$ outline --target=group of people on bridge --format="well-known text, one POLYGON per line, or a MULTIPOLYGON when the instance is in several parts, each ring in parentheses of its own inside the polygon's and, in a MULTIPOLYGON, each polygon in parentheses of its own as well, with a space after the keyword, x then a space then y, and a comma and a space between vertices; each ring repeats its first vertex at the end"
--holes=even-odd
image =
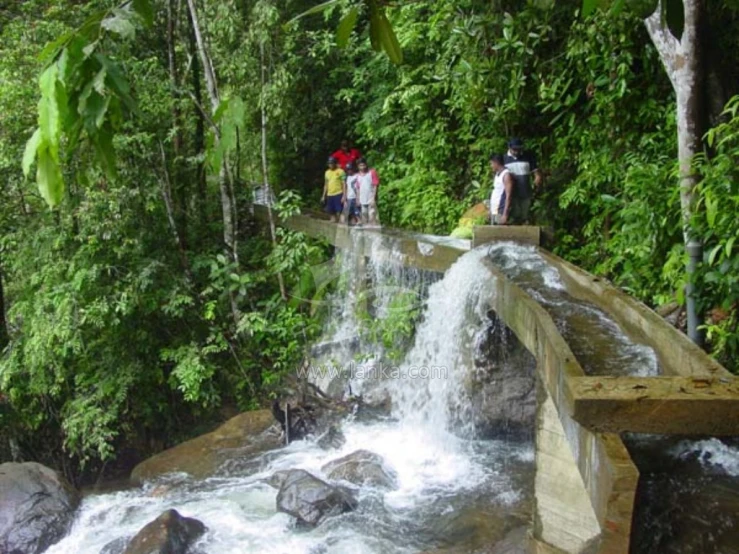
POLYGON ((353 225, 364 225, 379 226, 379 221, 377 210, 377 191, 380 183, 378 175, 375 169, 369 167, 367 161, 356 148, 352 148, 349 140, 343 140, 340 148, 328 158, 328 168, 325 173, 322 201, 332 221, 353 225))
MULTIPOLYGON (((348 140, 343 140, 340 148, 328 158, 324 181, 322 201, 332 221, 353 225, 380 225, 377 210, 377 193, 380 181, 376 170, 370 167, 358 149, 352 147, 348 140)), ((489 161, 493 176, 493 186, 489 202, 491 225, 523 225, 529 223, 530 211, 534 188, 541 186, 542 176, 533 153, 525 151, 522 139, 512 137, 508 142, 508 148, 505 154, 493 154, 489 161)))
POLYGON ((504 154, 493 154, 490 158, 490 166, 494 176, 494 182, 489 203, 491 225, 497 225, 516 224, 521 225, 529 223, 529 215, 534 187, 541 187, 542 177, 535 157, 532 153, 525 151, 523 141, 517 138, 511 138, 508 142, 508 151, 504 154))

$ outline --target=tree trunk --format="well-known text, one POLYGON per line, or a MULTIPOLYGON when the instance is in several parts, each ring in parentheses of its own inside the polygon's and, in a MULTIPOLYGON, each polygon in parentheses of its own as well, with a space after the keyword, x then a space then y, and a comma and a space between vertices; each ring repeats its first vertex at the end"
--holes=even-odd
POLYGON ((195 282, 191 272, 186 248, 175 219, 175 212, 172 200, 172 188, 168 170, 167 169, 167 162, 163 143, 159 143, 163 167, 164 177, 162 184, 162 195, 170 228, 174 240, 177 247, 184 273, 191 284, 195 282))
POLYGON ((188 35, 189 51, 192 61, 192 77, 193 95, 195 99, 197 115, 194 142, 195 151, 200 159, 197 163, 196 175, 198 196, 199 203, 201 207, 200 213, 205 214, 206 202, 206 179, 204 158, 205 154, 205 116, 199 107, 203 105, 200 64, 198 60, 198 52, 192 20, 189 9, 187 13, 190 24, 188 35))
POLYGON ((680 41, 674 37, 661 19, 661 6, 645 21, 647 29, 658 52, 675 91, 677 100, 678 152, 680 175, 680 187, 685 239, 686 244, 690 238, 688 222, 694 207, 693 190, 698 181, 698 176, 692 168, 693 157, 702 150, 702 138, 704 131, 704 104, 703 100, 704 80, 701 62, 701 42, 699 34, 702 24, 703 0, 683 0, 685 16, 685 27, 680 41))
MULTIPOLYGON (((688 271, 692 272, 696 264, 702 257, 701 245, 691 231, 690 220, 695 207, 694 190, 699 178, 692 165, 695 155, 701 151, 705 121, 704 98, 705 82, 701 61, 701 30, 703 26, 704 0, 683 0, 684 20, 683 34, 679 39, 674 37, 661 17, 661 2, 653 14, 645 20, 646 26, 676 93, 677 111, 677 139, 678 145, 679 179, 684 241, 692 261, 688 271)), ((688 328, 692 339, 700 343, 700 337, 697 331, 699 317, 695 311, 695 301, 691 278, 687 296, 688 310, 688 328)))
MULTIPOLYGON (((261 90, 262 94, 261 103, 261 150, 263 181, 263 185, 265 193, 270 232, 273 248, 277 246, 276 233, 276 228, 272 211, 271 201, 272 197, 269 182, 267 151, 267 117, 264 91, 266 84, 266 66, 264 41, 260 41, 260 48, 261 78, 261 90)), ((280 291, 283 300, 287 299, 286 290, 282 273, 278 271, 277 275, 280 291)))
POLYGON ((9 335, 7 327, 6 311, 2 270, 0 266, 0 350, 6 347, 9 341, 9 335))
POLYGON ((167 8, 167 48, 172 100, 172 124, 174 131, 172 146, 173 155, 172 159, 171 186, 175 202, 173 207, 175 219, 178 225, 178 234, 183 245, 186 243, 187 233, 187 223, 186 210, 187 204, 183 181, 180 169, 180 159, 183 141, 183 137, 181 121, 181 113, 179 103, 179 81, 176 51, 176 41, 178 22, 180 10, 180 0, 169 0, 167 8))
MULTIPOLYGON (((220 104, 218 88, 215 73, 200 29, 195 0, 187 0, 192 27, 205 79, 206 87, 211 105, 212 113, 214 116, 220 104)), ((235 243, 234 208, 231 194, 229 189, 227 169, 224 161, 219 171, 220 194, 224 231, 224 242, 231 258, 236 260, 235 243)), ((215 143, 220 141, 219 135, 216 131, 215 143)))

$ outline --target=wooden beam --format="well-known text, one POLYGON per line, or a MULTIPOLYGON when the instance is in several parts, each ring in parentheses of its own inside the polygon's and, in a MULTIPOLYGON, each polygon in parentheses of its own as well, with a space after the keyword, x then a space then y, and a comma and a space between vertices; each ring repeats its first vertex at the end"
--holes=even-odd
POLYGON ((734 378, 688 377, 626 377, 589 376, 585 377, 569 377, 565 393, 572 410, 572 417, 586 428, 596 432, 627 432, 728 436, 739 434, 739 379, 734 378))

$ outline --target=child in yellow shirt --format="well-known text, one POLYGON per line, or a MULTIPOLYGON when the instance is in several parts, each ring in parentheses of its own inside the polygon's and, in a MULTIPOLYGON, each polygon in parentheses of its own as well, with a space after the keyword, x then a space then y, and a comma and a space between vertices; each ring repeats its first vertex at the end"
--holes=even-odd
POLYGON ((327 213, 331 216, 331 222, 337 222, 343 211, 343 206, 345 202, 345 190, 344 185, 346 180, 346 176, 343 170, 337 166, 337 160, 333 157, 329 157, 328 162, 328 168, 325 173, 324 186, 322 200, 325 204, 327 213))

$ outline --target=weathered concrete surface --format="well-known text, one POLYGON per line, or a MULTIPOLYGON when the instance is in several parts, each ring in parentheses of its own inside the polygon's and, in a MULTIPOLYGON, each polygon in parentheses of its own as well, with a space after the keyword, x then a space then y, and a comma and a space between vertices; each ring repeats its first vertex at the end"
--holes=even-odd
MULTIPOLYGON (((521 289, 496 269, 492 262, 486 261, 486 265, 496 283, 496 293, 490 301, 491 306, 513 331, 530 352, 537 358, 539 374, 544 388, 555 409, 546 422, 547 433, 537 433, 537 452, 540 446, 556 453, 560 460, 566 460, 564 449, 569 448, 573 464, 579 474, 581 491, 586 493, 592 514, 600 529, 600 534, 594 542, 584 541, 580 550, 572 550, 572 536, 588 537, 592 522, 587 508, 581 513, 581 530, 570 529, 570 538, 551 530, 562 524, 554 511, 542 508, 556 501, 550 497, 559 493, 544 486, 551 479, 558 480, 557 465, 537 464, 537 483, 543 485, 536 488, 537 507, 541 501, 542 509, 538 509, 534 537, 558 548, 571 552, 628 553, 634 496, 638 479, 638 472, 618 435, 593 433, 571 418, 572 408, 567 392, 570 379, 585 377, 584 373, 547 312, 521 289), (546 440, 557 436, 557 425, 561 425, 563 439, 547 446, 546 440), (559 421, 550 420, 555 412, 559 421), (562 539, 562 543, 549 542, 562 539)), ((570 481, 572 489, 577 489, 577 478, 570 481)))
POLYGON ((568 291, 573 297, 591 302, 613 317, 625 331, 639 341, 652 347, 658 355, 661 366, 666 375, 695 376, 714 376, 735 379, 731 374, 679 331, 646 306, 610 284, 605 280, 591 274, 547 251, 540 248, 539 253, 559 271, 560 276, 566 284, 568 291))
POLYGON ((688 431, 693 434, 717 436, 734 436, 739 430, 739 382, 735 379, 708 377, 608 377, 575 377, 569 380, 566 394, 571 405, 573 418, 592 431, 601 432, 630 432, 669 434, 684 434, 688 431))
MULTIPOLYGON (((304 233, 312 237, 325 239, 338 248, 358 248, 369 257, 378 240, 384 242, 389 251, 393 249, 402 255, 397 260, 403 264, 425 270, 441 272, 445 271, 462 255, 470 249, 470 242, 451 238, 400 232, 392 229, 372 228, 358 228, 341 225, 309 215, 297 215, 287 219, 280 224, 291 230, 304 233), (360 240, 352 240, 355 236, 360 240)), ((266 217, 266 209, 260 206, 255 206, 255 217, 263 221, 266 217)))
POLYGON ((601 532, 601 528, 591 505, 589 496, 585 488, 556 407, 548 393, 541 387, 538 407, 536 437, 535 518, 534 531, 536 536, 548 544, 556 545, 565 552, 596 552, 601 532))
POLYGON ((475 247, 492 242, 511 241, 525 244, 540 245, 541 241, 541 231, 540 227, 534 226, 518 226, 496 225, 494 226, 477 226, 473 227, 473 233, 472 246, 475 247))
POLYGON ((185 442, 149 458, 135 467, 131 475, 131 482, 137 485, 169 473, 184 472, 197 479, 202 479, 214 475, 224 462, 236 456, 242 458, 255 455, 265 450, 279 447, 282 443, 279 433, 275 429, 275 421, 270 409, 242 413, 229 420, 214 431, 185 442))

